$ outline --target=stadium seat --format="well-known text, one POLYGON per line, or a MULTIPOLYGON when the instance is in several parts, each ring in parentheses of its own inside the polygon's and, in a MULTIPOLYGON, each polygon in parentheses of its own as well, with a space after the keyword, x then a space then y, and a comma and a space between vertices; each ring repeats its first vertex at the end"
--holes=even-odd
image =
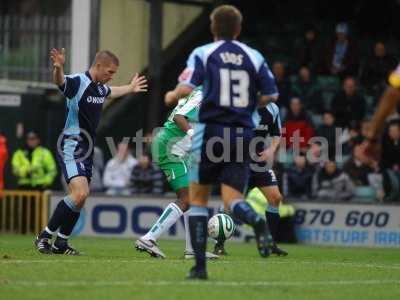
POLYGON ((293 163, 293 153, 289 150, 285 151, 279 151, 278 157, 278 161, 283 164, 283 165, 285 169, 290 167, 293 163))
POLYGON ((376 190, 373 188, 369 186, 358 186, 360 187, 356 187, 354 196, 353 201, 360 202, 372 203, 376 201, 376 190))
POLYGON ((336 159, 337 167, 342 168, 347 161, 351 158, 351 155, 342 155, 340 160, 339 158, 336 159))
POLYGON ((322 115, 318 114, 312 114, 311 117, 314 127, 317 128, 323 124, 323 119, 322 115))
POLYGON ((322 90, 327 91, 333 91, 335 92, 339 90, 341 86, 340 80, 338 77, 334 76, 318 76, 317 80, 322 90))

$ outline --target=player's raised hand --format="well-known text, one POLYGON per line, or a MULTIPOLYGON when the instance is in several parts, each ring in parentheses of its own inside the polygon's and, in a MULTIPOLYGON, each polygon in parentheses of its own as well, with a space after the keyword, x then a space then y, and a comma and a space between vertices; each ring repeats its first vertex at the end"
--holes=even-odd
POLYGON ((50 52, 50 57, 53 62, 53 66, 56 67, 61 67, 64 65, 65 61, 65 50, 64 48, 60 49, 53 48, 50 52))
POLYGON ((145 76, 140 76, 138 75, 140 74, 136 73, 132 80, 130 84, 132 88, 132 92, 136 93, 141 92, 146 92, 147 90, 148 85, 147 84, 147 80, 145 76))

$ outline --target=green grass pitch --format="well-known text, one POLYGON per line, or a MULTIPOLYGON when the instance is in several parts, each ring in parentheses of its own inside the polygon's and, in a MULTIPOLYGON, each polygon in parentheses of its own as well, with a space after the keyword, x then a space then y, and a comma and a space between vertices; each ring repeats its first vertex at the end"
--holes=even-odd
POLYGON ((0 300, 29 299, 71 299, 75 300, 86 299, 96 300, 101 299, 113 300, 118 299, 172 299, 176 300, 185 299, 238 299, 242 300, 269 299, 360 299, 400 299, 400 249, 372 249, 321 247, 298 245, 283 245, 290 253, 288 257, 271 257, 265 260, 259 257, 253 244, 226 243, 230 255, 217 261, 209 262, 208 267, 210 280, 203 282, 184 280, 185 275, 193 262, 182 259, 184 241, 161 241, 160 246, 169 257, 165 260, 155 259, 134 250, 132 240, 93 238, 75 238, 71 243, 85 254, 78 257, 40 255, 33 249, 33 236, 0 235, 0 300))

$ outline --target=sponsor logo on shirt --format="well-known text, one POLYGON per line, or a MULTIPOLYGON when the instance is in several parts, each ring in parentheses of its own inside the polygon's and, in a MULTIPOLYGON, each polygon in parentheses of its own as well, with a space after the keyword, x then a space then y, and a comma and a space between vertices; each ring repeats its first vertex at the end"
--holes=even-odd
POLYGON ((89 103, 100 104, 104 103, 105 98, 103 97, 98 97, 88 96, 87 98, 87 102, 89 103))

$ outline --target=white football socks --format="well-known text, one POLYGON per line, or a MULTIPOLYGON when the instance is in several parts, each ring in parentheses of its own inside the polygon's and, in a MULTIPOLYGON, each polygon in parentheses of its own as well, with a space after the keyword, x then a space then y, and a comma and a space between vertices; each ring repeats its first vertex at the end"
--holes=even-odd
POLYGON ((176 223, 183 214, 182 210, 174 203, 170 203, 164 210, 162 214, 146 235, 145 235, 141 238, 145 240, 150 240, 157 241, 160 236, 169 229, 172 225, 176 223))

